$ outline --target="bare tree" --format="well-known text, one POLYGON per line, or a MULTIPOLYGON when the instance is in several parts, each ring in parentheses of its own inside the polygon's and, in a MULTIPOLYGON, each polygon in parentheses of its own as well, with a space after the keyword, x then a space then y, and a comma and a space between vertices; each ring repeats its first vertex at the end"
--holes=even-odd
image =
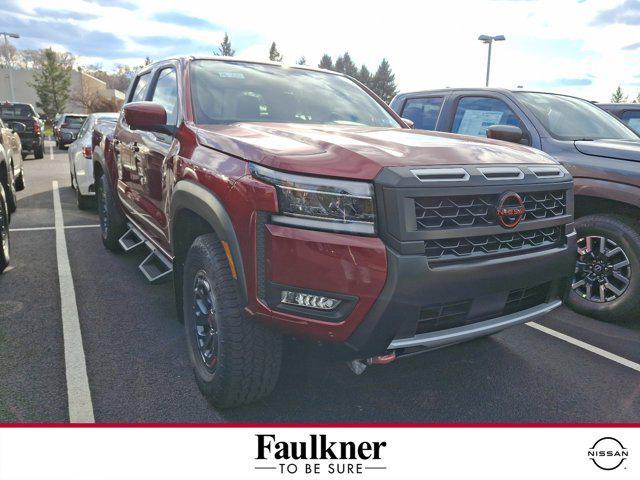
POLYGON ((117 112, 121 108, 123 101, 114 98, 106 97, 100 94, 100 91, 94 88, 90 88, 85 84, 83 84, 79 93, 72 95, 71 99, 82 106, 88 113, 105 112, 117 112))

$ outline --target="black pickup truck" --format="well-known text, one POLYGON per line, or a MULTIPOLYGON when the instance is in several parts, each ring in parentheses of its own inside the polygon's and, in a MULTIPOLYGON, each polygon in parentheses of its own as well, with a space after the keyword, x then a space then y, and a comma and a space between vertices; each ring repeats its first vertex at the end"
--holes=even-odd
POLYGON ((586 100, 570 96, 532 91, 478 88, 474 89, 444 89, 398 94, 390 105, 398 114, 414 123, 415 128, 493 138, 528 145, 544 151, 559 160, 572 174, 575 184, 575 212, 579 259, 567 302, 574 310, 604 320, 638 319, 640 312, 640 160, 640 139, 636 133, 611 115, 586 100))
POLYGON ((0 105, 0 118, 7 124, 11 124, 16 122, 24 124, 25 129, 19 133, 23 153, 31 152, 35 159, 42 159, 44 154, 44 123, 35 110, 32 105, 25 103, 5 102, 0 105))

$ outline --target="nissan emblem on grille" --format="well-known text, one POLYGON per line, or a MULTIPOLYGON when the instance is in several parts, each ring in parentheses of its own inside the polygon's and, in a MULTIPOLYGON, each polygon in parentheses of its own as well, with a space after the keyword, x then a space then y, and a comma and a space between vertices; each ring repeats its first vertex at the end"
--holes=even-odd
POLYGON ((503 228, 510 229, 515 228, 521 221, 526 211, 522 198, 516 192, 505 192, 498 200, 496 208, 496 214, 498 221, 503 228))

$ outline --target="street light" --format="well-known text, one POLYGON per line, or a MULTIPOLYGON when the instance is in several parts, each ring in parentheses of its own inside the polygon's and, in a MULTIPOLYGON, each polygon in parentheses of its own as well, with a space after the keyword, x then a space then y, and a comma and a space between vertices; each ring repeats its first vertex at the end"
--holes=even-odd
POLYGON ((6 63, 8 71, 11 101, 15 103, 15 95, 13 83, 12 72, 12 67, 10 61, 9 52, 8 41, 7 37, 16 38, 16 39, 20 38, 20 34, 5 32, 0 32, 0 35, 4 35, 5 51, 5 55, 6 63))
POLYGON ((492 43, 495 41, 504 41, 506 36, 502 35, 492 36, 486 35, 480 35, 477 39, 488 45, 488 57, 487 61, 486 82, 486 87, 490 86, 489 85, 490 66, 491 60, 492 43))

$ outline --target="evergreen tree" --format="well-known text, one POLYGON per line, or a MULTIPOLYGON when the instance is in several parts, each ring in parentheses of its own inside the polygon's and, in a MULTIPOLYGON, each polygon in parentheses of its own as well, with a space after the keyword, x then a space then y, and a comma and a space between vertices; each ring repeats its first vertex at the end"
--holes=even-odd
POLYGON ((342 72, 347 75, 355 78, 358 74, 358 68, 352 60, 348 52, 345 52, 342 57, 342 68, 343 68, 342 72))
POLYGON ((368 69, 365 65, 362 65, 356 77, 359 81, 368 87, 371 88, 372 84, 372 78, 371 74, 368 69))
POLYGON ((620 85, 619 85, 612 95, 611 98, 611 103, 623 103, 627 101, 627 96, 625 96, 622 90, 620 85))
POLYGON ((318 67, 323 69, 332 70, 334 69, 332 58, 327 54, 324 54, 321 58, 320 63, 319 61, 318 67))
POLYGON ((153 63, 150 57, 148 56, 146 56, 143 64, 142 67, 145 67, 153 63))
POLYGON ((640 103, 640 94, 639 92, 636 98, 637 99, 634 99, 633 103, 640 103))
POLYGON ((39 99, 36 105, 44 111, 48 118, 52 118, 58 113, 63 112, 70 95, 71 75, 72 66, 59 54, 50 48, 47 48, 37 60, 33 77, 33 83, 29 83, 35 90, 39 99))
POLYGON ((372 90, 387 103, 389 103, 397 93, 397 90, 395 80, 395 75, 393 74, 388 61, 383 58, 372 80, 372 90))
POLYGON ((219 56, 226 56, 231 57, 235 55, 235 51, 232 47, 228 35, 225 31, 225 33, 223 40, 220 44, 220 47, 218 47, 217 52, 214 52, 214 55, 219 56))
POLYGON ((301 56, 296 62, 296 64, 301 65, 306 65, 306 60, 305 56, 301 56))
POLYGON ((269 59, 272 61, 278 62, 282 62, 283 58, 279 51, 277 50, 276 43, 272 42, 269 53, 269 59))
POLYGON ((335 64, 333 70, 340 73, 344 73, 344 61, 342 56, 340 56, 336 59, 335 64))

